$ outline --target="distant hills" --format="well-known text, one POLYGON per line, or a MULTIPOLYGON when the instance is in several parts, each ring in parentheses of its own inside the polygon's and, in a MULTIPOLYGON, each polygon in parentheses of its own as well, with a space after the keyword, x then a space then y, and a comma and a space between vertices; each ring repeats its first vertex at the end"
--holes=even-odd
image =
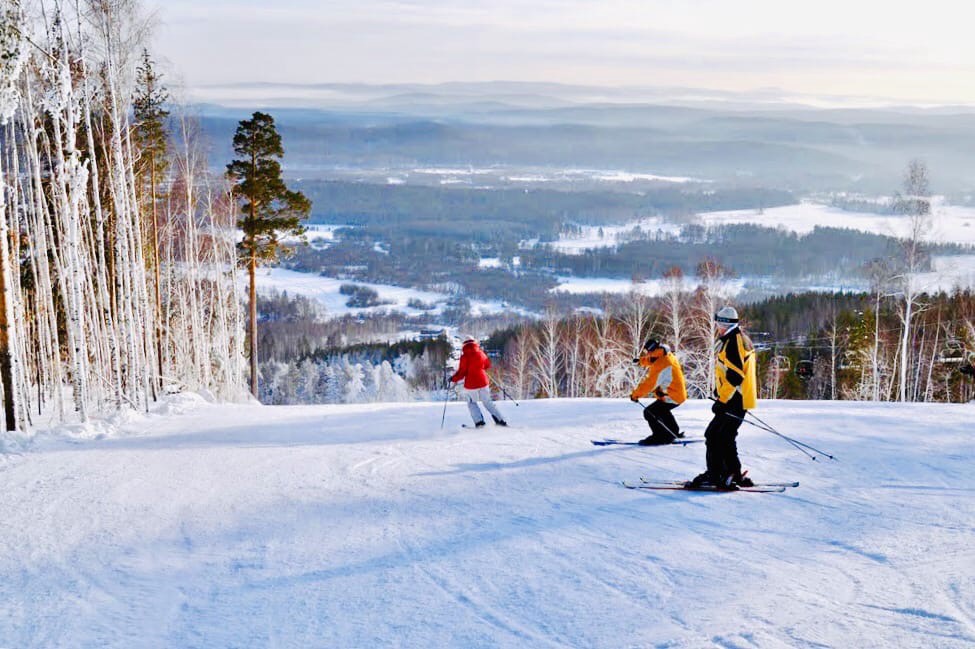
POLYGON ((922 158, 929 164, 934 190, 943 193, 968 191, 975 183, 975 107, 856 106, 858 101, 795 97, 770 89, 748 94, 680 88, 604 88, 550 84, 495 82, 430 85, 282 84, 255 83, 201 88, 199 97, 217 101, 196 107, 216 145, 215 166, 230 156, 230 138, 237 121, 255 109, 269 110, 279 123, 287 152, 285 163, 293 175, 329 178, 335 169, 396 170, 420 166, 463 165, 564 169, 580 167, 701 178, 728 185, 761 185, 796 191, 849 191, 886 194, 898 188, 902 172, 910 158, 922 158))

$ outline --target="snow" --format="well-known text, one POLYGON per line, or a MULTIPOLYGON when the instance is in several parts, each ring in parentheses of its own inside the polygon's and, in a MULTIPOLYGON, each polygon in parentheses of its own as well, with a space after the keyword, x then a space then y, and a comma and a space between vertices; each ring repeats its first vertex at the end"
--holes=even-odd
MULTIPOLYGON (((697 215, 702 224, 710 226, 733 224, 750 224, 783 229, 801 234, 808 234, 817 226, 852 229, 887 236, 906 236, 908 224, 904 216, 851 212, 806 200, 796 204, 765 209, 760 212, 755 209, 707 212, 697 215)), ((566 254, 582 254, 586 249, 605 248, 617 246, 626 235, 636 229, 644 233, 655 233, 659 231, 667 235, 679 235, 682 226, 659 217, 645 217, 621 224, 601 226, 603 236, 599 236, 600 226, 581 226, 581 233, 561 234, 558 240, 545 244, 566 254)), ((957 243, 975 245, 975 208, 945 204, 943 197, 934 197, 932 201, 933 226, 928 236, 932 242, 957 243)), ((530 247, 538 243, 537 239, 520 242, 523 247, 530 247)))
MULTIPOLYGON (((264 268, 259 270, 256 277, 258 291, 263 293, 287 291, 289 295, 300 295, 316 300, 326 308, 325 318, 336 318, 350 314, 363 315, 394 311, 410 316, 435 316, 441 314, 445 303, 451 296, 445 293, 397 286, 348 280, 277 268, 264 268), (347 284, 370 287, 377 292, 379 300, 389 303, 372 307, 355 308, 345 305, 350 297, 339 292, 341 286, 347 284), (427 304, 436 304, 437 308, 427 311, 411 308, 407 304, 412 298, 427 304)), ((518 308, 514 308, 501 301, 479 300, 470 300, 472 315, 487 315, 505 312, 512 312, 530 316, 531 312, 518 308)))
POLYGON ((682 176, 664 176, 655 174, 637 173, 620 170, 604 171, 583 170, 578 173, 589 174, 595 179, 603 182, 632 183, 639 180, 684 184, 694 182, 706 182, 699 179, 682 176))
POLYGON ((514 176, 506 176, 502 179, 512 182, 521 183, 542 183, 551 182, 556 179, 541 175, 524 175, 518 176, 512 175, 514 176))
POLYGON ((431 175, 442 175, 446 176, 465 175, 483 175, 493 173, 492 169, 475 168, 471 167, 465 168, 446 168, 432 167, 430 168, 414 168, 412 173, 417 173, 431 175))
MULTIPOLYGON (((571 277, 562 276, 557 278, 559 285, 549 290, 553 292, 563 292, 571 294, 600 293, 606 293, 623 294, 635 291, 651 297, 660 296, 666 291, 665 281, 661 279, 651 279, 640 282, 634 282, 629 279, 615 278, 571 277)), ((736 295, 742 291, 745 286, 745 279, 735 278, 727 281, 726 291, 730 295, 736 295)), ((694 278, 686 278, 685 283, 685 290, 692 288, 696 285, 694 278)))
POLYGON ((338 317, 348 314, 364 314, 390 310, 397 310, 414 316, 425 312, 407 307, 409 299, 418 299, 425 303, 440 303, 449 297, 445 294, 387 285, 361 282, 328 277, 276 268, 260 269, 257 275, 258 290, 262 292, 279 291, 286 291, 291 295, 300 295, 317 300, 327 309, 326 317, 338 317), (377 292, 380 300, 391 303, 376 307, 354 308, 345 305, 350 296, 339 294, 340 287, 346 284, 369 287, 377 292))
POLYGON ((502 268, 503 264, 499 258, 486 258, 480 258, 478 262, 478 268, 502 268))
POLYGON ((708 183, 709 180, 683 176, 674 176, 620 169, 598 169, 576 168, 563 169, 546 167, 515 167, 495 166, 487 168, 470 167, 421 167, 409 169, 409 173, 425 176, 439 176, 439 184, 449 184, 470 183, 473 176, 477 176, 486 181, 499 181, 503 183, 530 184, 561 183, 559 184, 600 183, 631 185, 645 182, 675 184, 708 183))
MULTIPOLYGON (((305 226, 305 237, 310 244, 322 243, 330 244, 336 241, 336 231, 342 228, 352 228, 356 226, 336 224, 309 224, 305 226)), ((289 239, 290 243, 296 240, 289 239)))
MULTIPOLYGON (((637 408, 625 400, 554 400, 498 403, 513 427, 468 430, 465 405, 451 402, 441 431, 441 403, 297 407, 210 404, 188 398, 166 415, 134 415, 98 441, 43 435, 21 454, 1 456, 0 639, 10 647, 633 647, 970 647, 975 641, 975 487, 971 405, 762 402, 756 415, 839 459, 811 462, 778 438, 745 425, 738 440, 744 462, 757 480, 801 480, 801 487, 782 494, 653 492, 624 490, 617 480, 689 478, 704 468, 704 445, 658 448, 591 446, 592 437, 638 438, 648 432, 637 408)), ((699 436, 710 416, 707 402, 690 402, 674 412, 687 434, 699 436)))
MULTIPOLYGON (((680 233, 680 226, 666 221, 660 217, 647 217, 620 225, 590 226, 580 226, 581 232, 572 234, 562 233, 557 241, 545 244, 565 254, 581 255, 588 249, 605 248, 616 246, 624 241, 626 236, 638 229, 643 237, 647 233, 661 232, 670 235, 676 235, 680 233)), ((531 243, 526 241, 520 245, 525 246, 531 243)))
MULTIPOLYGON (((795 279, 755 276, 743 276, 726 280, 725 291, 729 297, 750 293, 767 295, 809 291, 826 292, 869 291, 869 281, 864 277, 795 279)), ((975 288, 975 255, 950 255, 932 257, 932 271, 919 274, 916 283, 920 290, 927 292, 945 291, 949 293, 957 288, 975 288)), ((635 291, 651 297, 663 295, 667 289, 664 279, 650 279, 635 283, 631 279, 559 276, 556 280, 560 283, 549 291, 573 294, 598 293, 624 294, 635 291)), ((685 281, 685 290, 698 285, 695 277, 687 277, 685 281)))
MULTIPOLYGON (((809 233, 817 226, 852 229, 882 235, 902 237, 907 236, 908 220, 905 216, 852 212, 809 201, 803 201, 797 204, 766 209, 760 214, 755 209, 700 213, 699 217, 707 225, 711 226, 736 223, 752 223, 769 227, 778 227, 802 234, 809 233)), ((932 202, 933 227, 928 236, 933 242, 975 244, 975 208, 946 204, 943 197, 933 197, 932 202)))
POLYGON ((917 285, 922 290, 932 292, 941 290, 950 292, 956 288, 975 288, 975 255, 955 255, 951 256, 932 256, 932 271, 918 275, 917 285))

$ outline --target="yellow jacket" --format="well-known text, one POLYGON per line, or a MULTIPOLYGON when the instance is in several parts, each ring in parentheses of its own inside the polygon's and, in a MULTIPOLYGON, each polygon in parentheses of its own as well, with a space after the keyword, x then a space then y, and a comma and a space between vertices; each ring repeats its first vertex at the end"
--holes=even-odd
POLYGON ((754 409, 757 404, 756 360, 754 347, 750 339, 737 326, 735 326, 718 339, 715 347, 716 355, 715 371, 717 400, 726 404, 738 393, 742 399, 742 407, 746 410, 754 409))
POLYGON ((687 396, 684 376, 679 362, 674 354, 669 352, 663 353, 640 354, 639 364, 648 369, 646 376, 632 392, 631 397, 637 399, 653 394, 657 399, 676 404, 682 403, 686 400, 687 396))

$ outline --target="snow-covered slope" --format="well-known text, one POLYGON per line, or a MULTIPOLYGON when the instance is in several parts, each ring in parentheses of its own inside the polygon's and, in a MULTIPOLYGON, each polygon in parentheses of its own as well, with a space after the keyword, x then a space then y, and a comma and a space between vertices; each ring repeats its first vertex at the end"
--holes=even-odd
MULTIPOLYGON (((757 415, 786 432, 835 454, 839 461, 809 460, 769 433, 746 425, 738 441, 743 458, 756 480, 800 479, 801 487, 781 494, 628 491, 617 484, 624 477, 686 478, 704 469, 704 444, 658 448, 591 446, 592 437, 640 438, 646 432, 638 408, 622 400, 553 400, 500 404, 513 427, 461 428, 467 417, 463 404, 449 405, 446 428, 440 430, 441 404, 280 407, 199 405, 185 412, 132 418, 117 435, 95 440, 40 439, 23 454, 0 457, 0 647, 971 647, 975 641, 975 456, 972 405, 906 405, 811 402, 763 402, 757 415)), ((710 414, 706 403, 692 402, 675 411, 685 431, 699 436, 710 414)))

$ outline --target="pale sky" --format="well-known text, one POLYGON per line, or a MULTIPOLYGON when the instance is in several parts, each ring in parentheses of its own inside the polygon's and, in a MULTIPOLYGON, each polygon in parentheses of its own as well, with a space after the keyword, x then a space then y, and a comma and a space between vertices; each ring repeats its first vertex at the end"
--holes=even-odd
POLYGON ((437 83, 449 81, 543 81, 611 86, 685 86, 740 91, 771 87, 802 94, 875 96, 921 103, 975 103, 975 12, 960 0, 926 0, 922 2, 846 0, 450 0, 148 0, 158 8, 157 55, 169 61, 190 86, 255 81, 295 83, 437 83))

